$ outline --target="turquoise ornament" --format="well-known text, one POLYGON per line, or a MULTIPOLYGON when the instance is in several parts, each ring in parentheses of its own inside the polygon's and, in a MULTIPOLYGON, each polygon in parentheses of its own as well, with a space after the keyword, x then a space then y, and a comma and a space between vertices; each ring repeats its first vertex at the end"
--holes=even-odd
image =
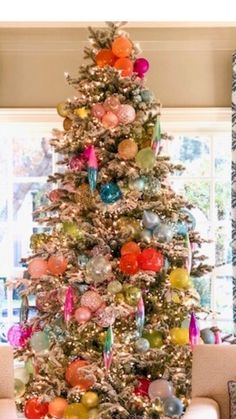
POLYGON ((121 191, 118 185, 112 182, 101 186, 100 196, 101 196, 102 201, 106 204, 112 204, 121 199, 122 195, 121 191))
POLYGON ((171 396, 166 399, 164 403, 164 414, 171 418, 174 417, 178 417, 182 415, 183 411, 183 405, 180 399, 177 398, 173 396, 171 396))
POLYGON ((185 222, 183 221, 178 221, 176 228, 176 233, 179 235, 184 236, 182 237, 186 236, 187 232, 188 232, 188 228, 185 222))

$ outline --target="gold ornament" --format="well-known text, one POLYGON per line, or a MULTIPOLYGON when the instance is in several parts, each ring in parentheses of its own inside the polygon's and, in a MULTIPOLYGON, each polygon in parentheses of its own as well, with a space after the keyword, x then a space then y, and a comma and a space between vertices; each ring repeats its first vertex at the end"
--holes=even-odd
POLYGON ((70 118, 66 117, 63 122, 63 127, 65 131, 67 131, 71 128, 72 124, 72 120, 70 118))
POLYGON ((69 110, 64 107, 66 107, 66 103, 65 102, 61 102, 57 105, 57 109, 56 107, 58 113, 61 117, 66 118, 68 116, 69 112, 69 110))
POLYGON ((127 288, 125 292, 125 300, 129 305, 136 306, 141 297, 141 291, 138 287, 132 286, 131 286, 127 288))
POLYGON ((191 283, 189 277, 189 275, 186 269, 182 268, 177 268, 171 271, 169 276, 171 285, 172 288, 183 289, 187 289, 191 287, 191 283))
POLYGON ((123 293, 117 293, 114 298, 114 299, 117 303, 121 303, 125 301, 125 298, 123 293))
POLYGON ((88 413, 89 417, 89 419, 97 419, 98 415, 98 409, 94 408, 92 409, 90 409, 88 413))
POLYGON ((31 235, 30 240, 30 248, 35 251, 39 250, 43 245, 51 241, 52 241, 52 237, 49 235, 45 233, 35 233, 31 235))
POLYGON ((176 345, 185 345, 189 343, 189 329, 187 328, 181 328, 175 327, 177 328, 173 328, 170 330, 171 342, 176 345))
POLYGON ((120 158, 125 160, 129 160, 133 159, 136 155, 138 151, 138 147, 136 143, 133 139, 125 139, 119 143, 118 150, 118 154, 120 158))
POLYGON ((141 226, 139 220, 138 220, 134 218, 122 216, 118 221, 117 223, 117 227, 121 234, 122 238, 130 239, 134 239, 134 238, 138 239, 141 233, 141 226))
POLYGON ((148 340, 151 348, 161 348, 163 345, 163 337, 161 332, 154 330, 150 331, 144 331, 142 337, 148 340))
POLYGON ((89 109, 84 107, 79 108, 74 109, 74 111, 73 111, 75 115, 81 117, 79 118, 84 119, 88 117, 89 113, 89 109))
POLYGON ((82 404, 88 408, 89 409, 93 408, 98 406, 99 402, 99 398, 96 392, 91 391, 87 391, 89 392, 84 393, 81 400, 82 404))

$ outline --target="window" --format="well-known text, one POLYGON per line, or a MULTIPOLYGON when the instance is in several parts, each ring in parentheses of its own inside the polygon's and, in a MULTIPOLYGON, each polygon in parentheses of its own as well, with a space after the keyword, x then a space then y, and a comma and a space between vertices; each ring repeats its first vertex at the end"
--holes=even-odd
MULTIPOLYGON (((165 109, 162 116, 162 130, 167 131, 174 136, 174 141, 168 144, 165 150, 174 162, 181 162, 187 169, 180 175, 173 176, 171 181, 176 191, 184 194, 197 206, 193 213, 197 222, 197 229, 208 239, 213 239, 212 243, 203 246, 202 251, 216 267, 210 275, 195 281, 195 285, 200 294, 202 304, 213 309, 217 323, 226 332, 232 332, 232 289, 230 256, 231 228, 230 212, 231 164, 231 134, 230 111, 226 109, 218 110, 195 110, 181 109, 175 110, 165 109)), ((5 288, 6 281, 21 276, 24 270, 20 263, 20 259, 29 253, 30 237, 32 233, 45 231, 45 227, 38 225, 32 212, 45 202, 45 191, 51 187, 46 184, 48 175, 58 169, 52 150, 49 145, 52 128, 62 128, 61 121, 54 110, 47 109, 31 110, 0 110, 0 135, 3 151, 0 156, 0 341, 5 342, 6 332, 12 323, 18 321, 20 302, 17 292, 5 288)), ((33 301, 31 301, 32 313, 34 312, 33 301)))

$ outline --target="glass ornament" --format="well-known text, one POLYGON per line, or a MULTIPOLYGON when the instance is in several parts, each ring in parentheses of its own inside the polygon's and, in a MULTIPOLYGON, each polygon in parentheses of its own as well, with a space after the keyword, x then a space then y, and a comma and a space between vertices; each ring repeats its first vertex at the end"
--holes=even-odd
POLYGON ((122 195, 121 191, 118 185, 112 182, 111 182, 101 186, 100 194, 102 201, 106 204, 110 204, 114 203, 120 199, 121 199, 122 195))
POLYGON ((162 243, 169 243, 173 238, 174 232, 171 226, 171 225, 162 222, 161 224, 160 224, 154 229, 153 234, 153 238, 159 242, 162 243))
POLYGON ((121 104, 118 97, 116 96, 110 96, 105 100, 103 105, 106 112, 110 111, 116 114, 116 113, 120 108, 121 104))
POLYGON ((161 332, 154 330, 150 330, 152 331, 144 331, 142 337, 148 340, 151 348, 161 348, 163 345, 163 336, 161 332))
POLYGON ((121 76, 126 77, 128 77, 132 75, 133 71, 133 62, 128 58, 119 58, 121 59, 117 59, 114 65, 114 69, 115 68, 120 71, 121 71, 121 76))
POLYGON ((34 278, 39 278, 47 274, 48 270, 48 263, 45 259, 38 257, 36 257, 30 261, 28 267, 28 271, 31 277, 34 278))
POLYGON ((95 60, 97 66, 102 68, 106 66, 106 65, 111 66, 113 66, 117 58, 114 54, 111 49, 105 48, 97 52, 95 60))
POLYGON ((16 399, 20 399, 25 394, 26 388, 25 383, 18 378, 15 378, 14 381, 14 396, 16 399))
POLYGON ((77 155, 76 155, 72 157, 69 161, 69 167, 71 171, 76 172, 82 172, 80 171, 85 170, 86 165, 86 161, 83 154, 82 153, 77 155))
POLYGON ((164 262, 164 258, 161 252, 156 250, 152 248, 147 248, 149 249, 144 249, 140 255, 138 255, 138 264, 140 269, 145 270, 156 272, 160 272, 163 267, 164 262))
POLYGON ((158 398, 159 398, 162 400, 164 400, 172 396, 173 392, 173 387, 172 383, 164 379, 158 379, 152 382, 151 381, 148 391, 148 393, 151 400, 152 401, 158 398))
POLYGON ((99 255, 90 259, 86 266, 86 277, 91 283, 91 280, 95 282, 96 283, 101 283, 106 280, 109 275, 110 275, 112 271, 112 268, 111 263, 103 256, 99 255))
POLYGON ((140 235, 141 231, 141 228, 140 221, 134 218, 131 217, 121 216, 117 222, 117 227, 122 238, 131 239, 138 239, 140 235))
POLYGON ((51 255, 48 260, 48 269, 52 275, 60 275, 64 273, 66 271, 67 267, 67 261, 63 255, 61 254, 54 254, 56 255, 51 255))
POLYGON ((112 51, 115 56, 120 58, 124 57, 128 57, 131 54, 132 50, 132 43, 128 38, 123 36, 119 36, 113 41, 112 46, 112 51))
POLYGON ((159 216, 155 213, 151 211, 145 210, 143 214, 142 223, 143 221, 143 226, 147 229, 151 230, 158 226, 160 224, 160 220, 159 216))
POLYGON ((143 353, 147 352, 150 348, 150 344, 148 340, 144 338, 139 338, 135 343, 135 348, 137 352, 143 353))
POLYGON ((97 316, 97 312, 96 314, 96 318, 95 320, 97 324, 101 327, 107 328, 108 327, 113 325, 115 321, 115 317, 116 319, 114 308, 110 306, 111 307, 103 307, 105 308, 101 310, 97 316))
POLYGON ((152 239, 152 231, 148 230, 149 229, 144 229, 141 233, 141 239, 147 243, 151 243, 152 239))
POLYGON ((89 409, 93 408, 98 406, 99 402, 99 398, 97 393, 93 391, 88 391, 82 395, 81 401, 83 405, 89 409))
POLYGON ((84 324, 90 320, 92 316, 92 314, 91 310, 87 307, 80 306, 82 307, 77 308, 74 314, 74 316, 76 320, 79 324, 84 324))
POLYGON ((66 399, 59 397, 55 397, 49 404, 48 409, 48 413, 53 417, 56 419, 63 419, 64 417, 65 410, 68 405, 68 403, 66 399))
POLYGON ((57 112, 59 115, 60 116, 64 118, 68 116, 69 112, 68 108, 67 110, 66 108, 67 104, 64 102, 60 102, 59 104, 58 102, 57 108, 56 106, 57 112))
POLYGON ((191 285, 189 275, 187 270, 183 268, 176 268, 171 271, 169 277, 171 285, 172 288, 183 289, 187 289, 191 287, 191 285))
POLYGON ((187 345, 189 342, 189 329, 187 328, 183 328, 175 327, 177 328, 172 328, 170 331, 171 342, 175 345, 187 345))
POLYGON ((141 250, 139 246, 136 242, 130 241, 126 243, 121 247, 121 255, 123 256, 127 254, 132 254, 137 255, 141 253, 141 250))
POLYGON ((183 221, 178 221, 178 222, 175 228, 176 234, 180 235, 184 237, 185 237, 188 231, 188 229, 187 224, 183 221))
POLYGON ((126 160, 132 160, 136 155, 138 151, 138 147, 136 143, 133 139, 127 139, 120 142, 118 148, 118 154, 121 159, 126 160))
POLYGON ((106 112, 104 108, 103 104, 99 103, 96 103, 92 105, 91 114, 94 117, 100 120, 102 119, 106 112))
POLYGON ((152 382, 148 379, 144 377, 140 377, 139 379, 138 377, 138 384, 134 389, 134 394, 137 396, 141 396, 143 397, 148 396, 148 390, 151 383, 152 382))
POLYGON ((147 170, 152 170, 154 167, 156 163, 156 159, 155 155, 153 151, 150 147, 146 147, 146 148, 141 149, 136 156, 136 163, 140 169, 147 170))
POLYGON ((45 415, 47 415, 48 411, 48 403, 42 403, 37 399, 39 398, 31 398, 25 402, 24 413, 27 419, 44 419, 45 415))
POLYGON ((87 307, 93 312, 97 311, 101 305, 102 305, 103 301, 100 295, 95 291, 88 291, 84 293, 81 298, 81 306, 83 306, 87 307))
POLYGON ((174 417, 179 417, 182 415, 183 411, 183 405, 180 399, 177 398, 173 396, 171 396, 166 399, 164 403, 164 414, 171 418, 174 417))
POLYGON ((123 255, 120 260, 119 265, 120 270, 125 274, 129 275, 133 275, 137 273, 139 269, 139 266, 137 256, 136 254, 126 253, 128 254, 123 255))
POLYGON ((136 114, 135 110, 131 105, 127 104, 122 104, 124 105, 121 105, 117 113, 117 116, 120 123, 125 125, 131 123, 135 120, 136 116, 136 114))
POLYGON ((108 292, 114 295, 120 293, 122 290, 122 285, 119 281, 115 280, 113 281, 112 281, 108 284, 107 289, 108 292))
POLYGON ((90 364, 88 361, 84 360, 78 359, 69 364, 66 370, 66 380, 71 387, 79 386, 77 387, 82 391, 86 391, 90 389, 95 383, 96 379, 94 375, 90 372, 90 364))
POLYGON ((63 222, 62 225, 62 231, 67 234, 74 239, 78 239, 81 238, 81 232, 77 224, 73 222, 63 222))
POLYGON ((214 344, 215 342, 215 336, 213 331, 209 328, 205 328, 200 331, 200 336, 204 343, 207 344, 214 344))
POLYGON ((159 180, 154 177, 148 177, 146 181, 145 191, 145 195, 151 196, 155 196, 159 193, 161 188, 161 184, 159 180))
POLYGON ((103 126, 107 129, 112 129, 116 127, 119 123, 119 120, 115 113, 108 111, 102 118, 102 122, 103 126))
POLYGON ((132 70, 137 73, 139 77, 143 77, 144 74, 148 71, 149 67, 149 63, 147 59, 143 58, 139 58, 135 60, 134 65, 134 69, 132 70))
POLYGON ((136 306, 142 295, 141 290, 137 287, 133 286, 129 286, 125 291, 125 299, 126 303, 132 306, 136 306))
POLYGON ((146 182, 146 178, 144 177, 138 177, 140 178, 133 179, 129 181, 129 187, 132 191, 133 190, 140 192, 143 192, 145 188, 146 182))
POLYGON ((28 383, 30 379, 30 375, 26 368, 24 367, 17 367, 19 368, 14 368, 14 377, 15 379, 19 379, 21 381, 25 384, 27 384, 28 383))
POLYGON ((30 345, 32 349, 33 350, 37 353, 43 352, 48 350, 50 346, 50 341, 48 336, 45 332, 41 331, 37 331, 39 332, 34 332, 30 340, 30 345))
POLYGON ((81 403, 72 403, 66 407, 64 415, 64 419, 89 419, 89 416, 87 408, 81 403))
POLYGON ((7 339, 10 344, 11 345, 15 347, 20 347, 18 348, 24 347, 31 336, 32 334, 32 329, 31 327, 27 327, 19 324, 14 324, 16 325, 11 326, 7 334, 7 339))

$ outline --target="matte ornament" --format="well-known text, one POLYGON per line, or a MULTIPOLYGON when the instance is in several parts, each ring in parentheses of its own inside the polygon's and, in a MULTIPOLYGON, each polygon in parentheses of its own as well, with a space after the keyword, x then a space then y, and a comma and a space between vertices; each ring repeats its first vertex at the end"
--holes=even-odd
POLYGON ((73 403, 69 405, 68 405, 65 410, 64 419, 89 419, 89 414, 87 408, 81 403, 73 403))
POLYGON ((148 249, 144 249, 140 255, 138 255, 138 260, 139 268, 145 271, 147 271, 160 272, 163 267, 164 263, 164 258, 161 252, 151 248, 148 249))
POLYGON ((215 336, 213 331, 209 328, 205 328, 200 331, 200 336, 204 343, 207 344, 214 344, 215 342, 215 336))
POLYGON ((156 227, 153 232, 153 238, 159 242, 162 243, 169 243, 173 238, 174 233, 172 227, 169 225, 165 223, 162 223, 156 227))
POLYGON ((141 93, 141 97, 144 102, 147 103, 151 102, 152 98, 153 98, 151 92, 148 90, 142 90, 141 93))
POLYGON ((101 305, 102 305, 103 301, 100 295, 95 291, 88 291, 84 293, 81 298, 81 306, 83 306, 87 307, 93 312, 97 311, 101 305))
POLYGON ((114 55, 121 58, 123 57, 127 57, 131 54, 132 50, 132 45, 131 41, 127 38, 123 36, 120 36, 115 39, 112 44, 112 51, 114 55))
POLYGON ((148 396, 148 390, 151 383, 151 381, 149 379, 145 378, 138 378, 138 384, 135 388, 134 390, 134 394, 137 396, 139 396, 143 397, 148 396))
POLYGON ((82 404, 89 409, 93 408, 98 406, 99 402, 99 398, 96 392, 90 391, 83 394, 81 400, 82 404))
POLYGON ((183 405, 181 401, 177 398, 173 396, 171 396, 166 399, 164 403, 164 414, 171 418, 174 417, 178 417, 182 415, 183 411, 183 405))
POLYGON ((139 246, 136 242, 130 241, 126 243, 121 247, 121 255, 123 256, 127 254, 131 254, 138 255, 141 253, 141 250, 139 246))
POLYGON ((103 116, 102 121, 103 126, 107 129, 112 129, 116 127, 119 123, 119 120, 116 114, 110 111, 103 116))
POLYGON ((105 111, 110 111, 116 114, 119 110, 121 105, 119 100, 118 97, 114 96, 109 96, 104 102, 103 106, 104 106, 105 111))
POLYGON ((117 116, 120 123, 125 125, 131 123, 135 120, 136 116, 136 114, 135 110, 131 105, 127 104, 122 104, 124 105, 121 105, 117 113, 117 116))
POLYGON ((143 216, 142 220, 143 224, 144 227, 150 230, 152 230, 160 224, 160 220, 159 216, 155 213, 154 212, 145 210, 143 216))
POLYGON ((112 271, 112 267, 110 263, 104 256, 99 255, 90 259, 86 266, 86 276, 91 283, 90 279, 96 283, 100 283, 104 282, 111 273, 112 271))
POLYGON ((103 104, 99 103, 96 103, 92 105, 91 113, 93 117, 94 117, 100 120, 102 119, 106 112, 104 108, 103 104))
POLYGON ((91 310, 87 307, 84 307, 82 306, 78 308, 77 309, 74 314, 74 316, 76 320, 79 324, 84 324, 88 322, 91 319, 92 315, 92 314, 91 310))
POLYGON ((159 398, 162 400, 164 400, 172 396, 173 392, 173 388, 172 383, 164 379, 158 379, 150 383, 150 385, 148 391, 149 396, 151 400, 152 401, 158 398, 159 398))
POLYGON ((117 58, 114 54, 111 49, 103 48, 105 49, 101 49, 97 54, 95 59, 97 66, 102 68, 106 66, 106 65, 111 66, 113 66, 117 58))
POLYGON ((137 273, 139 269, 139 266, 136 254, 128 253, 126 254, 125 254, 121 257, 119 267, 121 271, 125 274, 129 275, 133 275, 137 273))
POLYGON ((120 199, 121 199, 122 195, 122 194, 118 185, 114 183, 111 182, 101 186, 100 196, 101 196, 102 201, 106 204, 110 204, 114 203, 120 199))
POLYGON ((125 300, 127 303, 128 304, 132 306, 136 306, 138 303, 141 297, 142 296, 141 291, 138 287, 133 286, 129 286, 125 291, 125 300))
POLYGON ((140 353, 144 353, 148 351, 150 348, 150 344, 148 340, 144 338, 139 338, 135 343, 135 347, 136 351, 140 353))
POLYGON ((52 275, 60 275, 64 273, 66 271, 67 267, 67 261, 63 255, 61 254, 57 254, 55 255, 51 255, 48 260, 48 269, 52 275))
POLYGON ((27 419, 44 419, 45 415, 47 415, 48 411, 48 403, 42 403, 37 399, 39 398, 32 398, 28 400, 27 400, 25 404, 24 413, 27 419))
POLYGON ((30 261, 28 267, 28 271, 31 277, 34 278, 41 278, 42 276, 47 274, 48 270, 48 262, 42 258, 38 257, 36 257, 30 261))
POLYGON ((25 394, 26 388, 25 384, 20 379, 16 378, 14 380, 14 396, 16 399, 20 399, 25 394))
POLYGON ((41 331, 37 331, 39 332, 34 332, 34 333, 30 340, 30 345, 32 349, 33 350, 37 353, 41 353, 48 350, 50 346, 50 343, 48 335, 45 332, 41 331))
POLYGON ((63 127, 65 131, 71 130, 70 129, 72 126, 72 121, 71 119, 67 117, 67 118, 64 119, 63 123, 63 127))
POLYGON ((118 154, 121 159, 126 160, 133 160, 136 155, 138 151, 138 147, 134 140, 132 139, 127 139, 120 142, 118 148, 118 154))
POLYGON ((69 111, 70 110, 66 109, 66 103, 64 102, 60 102, 57 106, 57 112, 59 115, 60 116, 64 118, 68 116, 69 111))
POLYGON ((71 319, 73 311, 74 306, 73 299, 73 291, 72 287, 68 287, 66 292, 64 308, 64 320, 67 325, 71 319))
POLYGON ((170 330, 171 342, 175 345, 187 345, 189 342, 189 332, 188 328, 181 328, 175 327, 177 328, 173 328, 170 330))
POLYGON ((135 60, 134 65, 134 73, 135 71, 138 75, 138 76, 142 78, 144 74, 148 71, 149 67, 149 61, 144 58, 139 58, 135 60))
POLYGON ((152 348, 161 348, 163 345, 163 336, 161 332, 154 330, 150 331, 147 331, 143 332, 143 338, 147 339, 149 341, 151 349, 152 348))
POLYGON ((65 410, 68 405, 68 403, 66 399, 59 397, 55 397, 49 404, 48 409, 48 413, 56 419, 63 419, 64 417, 65 410))
POLYGON ((14 368, 14 378, 17 379, 18 379, 25 384, 27 384, 28 383, 30 379, 30 375, 26 368, 24 367, 17 367, 19 368, 14 368))
POLYGON ((27 327, 19 324, 14 324, 16 325, 11 326, 7 334, 7 339, 10 344, 11 345, 15 347, 21 348, 24 347, 31 336, 32 334, 32 329, 31 327, 27 327))
POLYGON ((140 150, 136 156, 136 163, 140 169, 147 170, 152 170, 154 167, 156 162, 156 158, 154 153, 150 147, 148 147, 140 150))
POLYGON ((172 289, 173 288, 182 289, 186 289, 190 288, 190 282, 189 275, 186 269, 182 268, 177 268, 173 270, 170 273, 169 277, 172 289))

